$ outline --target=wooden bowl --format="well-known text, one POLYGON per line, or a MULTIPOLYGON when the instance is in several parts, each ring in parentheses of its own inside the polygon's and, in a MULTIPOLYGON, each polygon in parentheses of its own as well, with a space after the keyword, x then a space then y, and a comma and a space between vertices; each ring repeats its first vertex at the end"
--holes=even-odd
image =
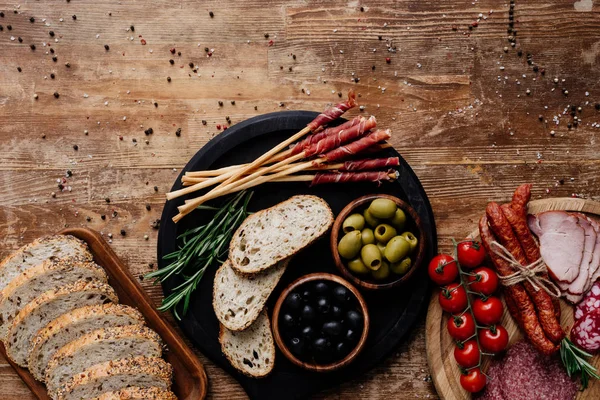
POLYGON ((366 302, 358 290, 346 280, 338 276, 327 273, 312 273, 299 278, 286 287, 280 295, 275 305, 272 317, 273 333, 277 345, 286 358, 299 367, 309 370, 319 372, 328 372, 340 369, 348 365, 355 359, 365 346, 370 324, 366 302), (335 282, 342 285, 354 295, 360 307, 363 318, 364 325, 362 334, 357 344, 344 359, 328 364, 319 364, 302 361, 295 356, 288 348, 286 344, 282 339, 279 327, 279 316, 282 304, 289 294, 297 288, 302 285, 312 281, 324 281, 322 280, 335 282))
POLYGON ((369 290, 384 290, 394 288, 402 285, 411 279, 417 269, 421 266, 425 252, 426 244, 426 237, 421 225, 420 218, 414 209, 405 202, 393 196, 385 194, 371 194, 359 198, 351 202, 340 212, 335 221, 331 232, 330 243, 331 252, 335 262, 336 266, 343 276, 352 283, 362 288, 369 290), (399 208, 403 210, 407 216, 407 230, 412 232, 419 240, 418 247, 414 256, 414 260, 409 270, 403 275, 392 281, 387 281, 380 283, 364 279, 352 273, 347 267, 344 261, 340 256, 337 249, 341 233, 343 234, 342 227, 343 221, 356 210, 366 208, 370 202, 378 198, 383 198, 391 200, 395 202, 399 208))

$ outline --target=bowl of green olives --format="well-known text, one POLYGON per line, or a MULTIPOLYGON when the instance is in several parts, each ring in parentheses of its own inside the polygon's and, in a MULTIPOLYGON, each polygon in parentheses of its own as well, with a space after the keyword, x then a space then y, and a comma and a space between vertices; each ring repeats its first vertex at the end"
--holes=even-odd
POLYGON ((354 284, 368 290, 390 289, 401 285, 408 281, 421 264, 425 248, 425 235, 421 228, 419 215, 407 203, 393 196, 384 194, 373 194, 358 198, 346 206, 337 217, 333 226, 330 241, 331 251, 337 267, 344 277, 354 284))
POLYGON ((357 289, 346 280, 338 276, 327 273, 312 273, 299 278, 284 289, 275 304, 272 319, 274 340, 286 358, 299 367, 312 371, 325 372, 337 370, 351 363, 364 348, 369 330, 369 316, 365 300, 357 289))

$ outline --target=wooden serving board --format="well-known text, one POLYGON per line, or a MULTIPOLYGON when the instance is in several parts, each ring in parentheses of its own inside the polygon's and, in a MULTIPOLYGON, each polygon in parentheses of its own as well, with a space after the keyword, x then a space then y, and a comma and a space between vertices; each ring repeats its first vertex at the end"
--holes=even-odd
MULTIPOLYGON (((208 386, 208 380, 203 366, 178 333, 165 321, 161 317, 152 304, 150 299, 136 280, 107 243, 96 231, 84 228, 73 228, 64 230, 58 233, 73 235, 87 243, 96 263, 104 268, 109 278, 109 283, 115 290, 121 303, 137 308, 145 318, 147 325, 158 333, 166 345, 165 358, 174 368, 174 380, 172 390, 180 400, 197 400, 206 398, 208 386)), ((37 397, 41 400, 49 400, 45 385, 35 380, 28 370, 20 367, 10 361, 6 355, 4 346, 0 343, 0 353, 8 360, 18 374, 37 397)))
MULTIPOLYGON (((427 359, 434 384, 440 398, 447 400, 471 400, 471 395, 462 388, 459 381, 460 377, 460 372, 454 358, 453 353, 455 345, 447 330, 448 313, 443 312, 438 301, 439 289, 435 288, 431 296, 426 321, 426 341, 427 359)), ((531 201, 528 206, 528 212, 534 214, 545 211, 552 210, 577 211, 600 216, 600 203, 588 200, 571 198, 555 198, 531 201)), ((509 346, 522 339, 523 335, 505 307, 501 323, 508 331, 510 339, 509 346)), ((561 299, 561 324, 568 335, 573 324, 573 306, 561 299)), ((600 381, 591 379, 588 389, 577 393, 576 400, 582 400, 600 399, 600 381)), ((592 358, 592 364, 600 370, 600 354, 592 358)), ((477 228, 468 237, 479 238, 479 232, 477 228)), ((484 372, 492 359, 486 356, 484 364, 484 372)))

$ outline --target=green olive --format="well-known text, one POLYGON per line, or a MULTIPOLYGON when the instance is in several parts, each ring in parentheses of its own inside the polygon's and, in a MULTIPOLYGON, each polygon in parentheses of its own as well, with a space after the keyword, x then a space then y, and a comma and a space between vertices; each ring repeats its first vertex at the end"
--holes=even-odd
POLYGON ((395 212, 392 219, 391 220, 391 224, 394 226, 399 230, 403 230, 406 223, 406 215, 404 211, 402 209, 398 208, 395 212))
POLYGON ((378 242, 377 241, 376 245, 380 251, 383 256, 385 256, 385 253, 384 255, 386 245, 382 243, 378 242))
POLYGON ((410 252, 412 252, 416 249, 418 244, 418 240, 415 235, 410 232, 405 232, 400 235, 403 237, 407 240, 410 246, 410 252))
POLYGON ((397 232, 395 228, 388 224, 382 224, 377 226, 374 232, 375 239, 379 242, 384 244, 388 243, 391 239, 397 235, 397 232))
POLYGON ((367 268, 372 270, 376 270, 380 268, 382 264, 382 255, 380 251, 376 245, 372 244, 369 244, 362 247, 360 251, 361 255, 361 259, 367 268))
POLYGON ((370 209, 366 209, 363 213, 364 218, 366 222, 371 228, 375 228, 379 223, 379 220, 372 215, 369 210, 370 209))
POLYGON ((375 237, 372 229, 368 228, 364 228, 361 232, 361 237, 363 246, 364 245, 371 244, 375 243, 375 237))
POLYGON ((365 266, 360 257, 359 257, 348 262, 347 266, 350 271, 356 274, 363 275, 369 273, 370 270, 365 266))
POLYGON ((410 245, 404 237, 400 236, 394 236, 387 244, 384 253, 386 259, 392 263, 398 262, 409 254, 410 250, 410 245))
POLYGON ((393 217, 397 209, 397 206, 395 202, 391 200, 383 198, 378 198, 373 200, 370 205, 368 209, 373 217, 383 219, 389 219, 393 217))
POLYGON ((344 258, 348 259, 352 259, 356 257, 360 250, 362 245, 361 238, 361 233, 359 230, 350 232, 343 236, 338 245, 338 251, 340 255, 344 258))
POLYGON ((344 233, 348 233, 354 230, 359 230, 359 231, 363 229, 365 224, 365 218, 361 214, 355 213, 347 217, 343 222, 342 226, 344 233))
POLYGON ((392 263, 390 267, 391 271, 396 274, 401 275, 405 274, 409 269, 410 269, 412 260, 408 257, 405 257, 400 261, 396 263, 392 263))
POLYGON ((381 267, 377 270, 370 271, 372 276, 375 280, 383 280, 389 277, 390 273, 390 267, 387 262, 382 262, 381 267))

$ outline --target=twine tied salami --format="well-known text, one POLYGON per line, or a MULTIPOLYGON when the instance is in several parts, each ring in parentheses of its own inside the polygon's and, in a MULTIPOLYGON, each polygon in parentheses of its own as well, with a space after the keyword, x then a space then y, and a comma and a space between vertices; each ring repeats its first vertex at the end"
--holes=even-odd
POLYGON ((510 264, 515 271, 511 274, 504 276, 499 276, 501 283, 505 286, 511 286, 524 281, 528 281, 533 287, 537 291, 541 288, 553 297, 561 297, 561 290, 550 280, 539 275, 547 271, 545 263, 541 257, 531 264, 524 266, 516 260, 509 250, 496 241, 492 241, 491 244, 492 251, 501 258, 510 264))

